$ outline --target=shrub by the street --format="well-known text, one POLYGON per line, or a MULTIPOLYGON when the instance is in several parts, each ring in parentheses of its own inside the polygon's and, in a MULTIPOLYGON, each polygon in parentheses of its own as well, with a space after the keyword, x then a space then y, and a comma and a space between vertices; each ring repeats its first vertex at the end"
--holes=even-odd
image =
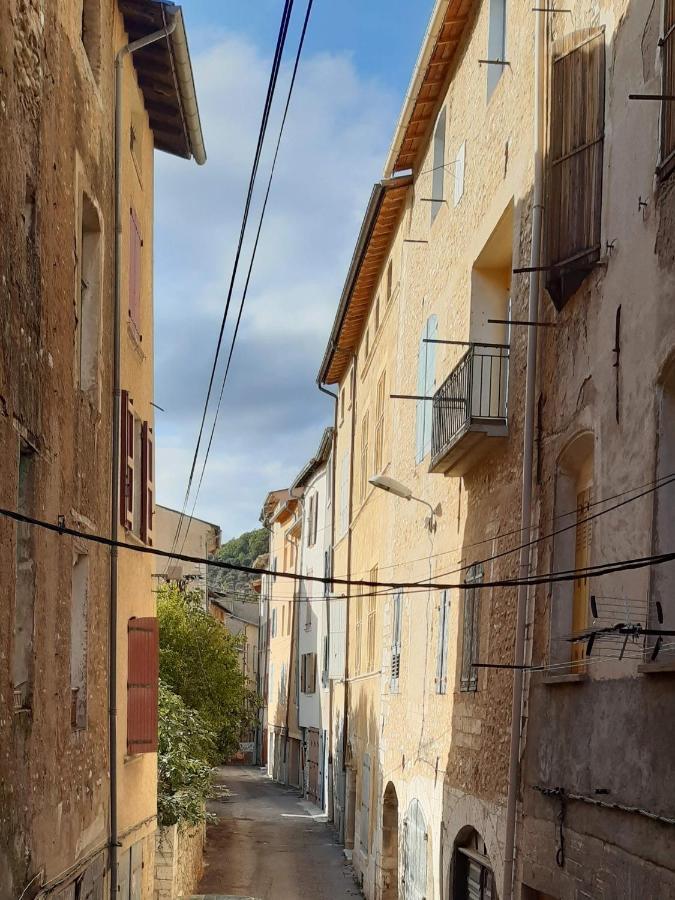
POLYGON ((158 596, 158 608, 160 651, 160 677, 173 692, 179 695, 187 706, 199 712, 200 716, 215 733, 217 749, 221 761, 227 759, 237 750, 242 733, 254 722, 258 706, 258 696, 248 688, 238 652, 245 637, 231 635, 220 623, 203 610, 200 604, 200 594, 196 592, 183 592, 175 585, 169 584, 161 587, 158 596))
POLYGON ((159 691, 158 797, 157 803, 159 825, 168 826, 178 823, 182 825, 194 825, 205 820, 205 802, 212 794, 211 767, 217 755, 215 735, 197 711, 190 708, 160 680, 159 691))

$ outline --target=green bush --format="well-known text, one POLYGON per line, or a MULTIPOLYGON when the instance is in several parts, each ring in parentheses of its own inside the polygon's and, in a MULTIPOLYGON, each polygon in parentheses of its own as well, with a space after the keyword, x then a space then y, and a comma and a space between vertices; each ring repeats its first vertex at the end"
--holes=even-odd
POLYGON ((158 799, 158 822, 163 826, 177 824, 194 825, 206 819, 205 803, 212 793, 211 768, 217 756, 215 735, 197 711, 189 707, 160 680, 159 691, 158 799))

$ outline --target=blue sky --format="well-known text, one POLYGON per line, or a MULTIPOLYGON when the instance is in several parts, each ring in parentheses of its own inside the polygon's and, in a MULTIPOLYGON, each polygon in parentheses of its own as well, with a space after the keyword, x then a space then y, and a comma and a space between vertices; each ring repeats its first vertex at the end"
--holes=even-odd
MULTIPOLYGON (((316 389, 315 379, 372 183, 379 178, 431 8, 431 1, 315 0, 310 24, 223 404, 195 514, 222 526, 224 539, 255 527, 266 492, 288 485, 317 448, 324 427, 332 422, 332 404, 316 389)), ((215 0, 188 0, 183 4, 208 158, 203 167, 161 154, 156 155, 155 207, 155 399, 165 412, 156 412, 158 502, 181 508, 226 294, 283 0, 220 3, 215 0)), ((268 135, 268 146, 274 142, 305 3, 297 2, 268 135)), ((232 304, 237 310, 251 246, 247 241, 232 304)), ((263 155, 257 199, 264 190, 270 159, 269 151, 263 155)), ((255 201, 248 230, 255 231, 259 206, 255 201)), ((225 348, 229 348, 231 325, 226 331, 225 348)))

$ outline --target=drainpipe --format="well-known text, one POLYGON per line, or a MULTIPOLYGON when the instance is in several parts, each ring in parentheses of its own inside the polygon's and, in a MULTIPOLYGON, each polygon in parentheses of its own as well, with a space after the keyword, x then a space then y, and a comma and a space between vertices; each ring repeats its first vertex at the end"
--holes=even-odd
MULTIPOLYGON (((119 475, 120 467, 121 365, 120 346, 121 286, 122 202, 122 111, 123 68, 125 58, 143 47, 168 37, 177 26, 174 20, 166 27, 128 44, 117 52, 115 62, 115 233, 114 271, 112 450, 111 494, 112 498, 111 523, 111 535, 113 542, 118 540, 120 493, 119 475)), ((117 651, 118 585, 118 548, 114 544, 111 548, 110 567, 109 659, 109 735, 110 779, 110 895, 113 900, 118 900, 118 849, 120 845, 118 826, 117 781, 117 651)))
MULTIPOLYGON (((344 825, 344 841, 347 848, 347 803, 348 799, 346 769, 346 754, 348 737, 350 678, 349 653, 350 619, 350 610, 352 591, 351 583, 352 571, 352 528, 354 497, 354 458, 356 427, 357 397, 357 356, 355 352, 352 357, 352 412, 350 446, 350 469, 349 492, 347 561, 347 596, 345 622, 345 668, 344 691, 343 728, 343 768, 345 772, 344 825)), ((354 835, 352 831, 351 842, 351 849, 354 845, 354 835)))
MULTIPOLYGON (((520 750, 521 746, 524 674, 522 668, 524 658, 528 585, 520 584, 518 590, 511 724, 503 896, 504 900, 513 900, 516 843, 515 839, 518 797, 520 784, 520 750)), ((535 78, 534 91, 534 172, 530 274, 529 285, 528 319, 536 322, 540 288, 540 257, 542 230, 543 192, 543 102, 544 98, 546 13, 538 13, 534 47, 535 78)), ((530 533, 532 505, 533 445, 537 351, 537 328, 529 328, 528 332, 523 450, 521 527, 526 538, 524 545, 528 543, 527 537, 530 533)), ((520 553, 519 576, 524 579, 529 574, 530 546, 523 546, 520 553)))
MULTIPOLYGON (((333 780, 333 757, 332 753, 333 741, 333 684, 330 675, 331 642, 330 617, 330 585, 326 585, 326 629, 328 644, 328 666, 329 712, 328 735, 328 763, 330 776, 328 785, 329 791, 326 800, 326 811, 330 819, 334 819, 333 780)), ((331 458, 332 477, 331 482, 332 487, 331 496, 331 528, 329 544, 330 564, 330 570, 332 575, 334 563, 333 549, 335 530, 335 506, 337 465, 336 458, 336 440, 338 424, 338 394, 330 391, 319 382, 317 387, 320 391, 333 399, 335 405, 334 412, 333 440, 331 458)))

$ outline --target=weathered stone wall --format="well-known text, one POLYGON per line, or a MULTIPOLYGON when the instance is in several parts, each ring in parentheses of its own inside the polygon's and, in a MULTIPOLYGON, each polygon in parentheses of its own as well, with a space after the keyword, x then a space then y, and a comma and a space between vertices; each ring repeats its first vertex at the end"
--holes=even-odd
POLYGON ((203 851, 205 839, 205 825, 190 828, 174 825, 158 828, 156 835, 155 860, 155 900, 171 900, 192 894, 196 891, 204 869, 203 858, 203 851))
MULTIPOLYGON (((564 474, 561 459, 578 436, 585 434, 592 456, 592 511, 590 565, 594 565, 664 552, 656 512, 660 504, 673 511, 673 486, 640 496, 639 488, 666 473, 658 468, 659 447, 664 441, 661 398, 675 343, 675 284, 673 175, 664 180, 654 175, 659 163, 659 104, 626 100, 629 93, 660 94, 659 5, 633 0, 570 3, 575 22, 588 26, 605 25, 606 67, 605 137, 602 206, 603 266, 594 270, 558 314, 544 293, 539 314, 558 325, 539 334, 539 385, 542 413, 535 501, 540 532, 546 535, 566 524, 554 502, 564 474), (617 310, 620 306, 619 357, 615 351, 617 310), (614 512, 605 511, 622 500, 631 500, 614 512)), ((675 897, 675 850, 671 826, 651 817, 675 818, 671 769, 674 703, 670 672, 654 673, 630 643, 624 660, 601 658, 614 650, 597 640, 590 660, 568 679, 533 675, 529 689, 522 792, 523 823, 519 841, 523 884, 554 897, 675 897), (543 786, 586 797, 588 801, 567 799, 564 820, 565 864, 558 866, 560 799, 540 793, 543 786), (599 800, 613 808, 592 805, 599 800)), ((668 567, 642 568, 590 579, 590 593, 596 595, 600 615, 610 608, 617 621, 640 619, 654 597, 654 578, 668 567)), ((558 617, 573 602, 571 590, 545 584, 537 589, 533 604, 532 661, 544 665, 571 651, 559 639, 558 617)), ((542 541, 537 550, 534 567, 543 573, 557 567, 556 540, 542 541)), ((556 35, 562 32, 561 17, 555 18, 556 35)), ((672 621, 672 607, 665 606, 665 620, 672 621)))
MULTIPOLYGON (((113 235, 112 50, 109 27, 102 27, 101 67, 95 76, 80 38, 81 4, 75 0, 0 0, 0 210, 0 459, 0 506, 16 510, 20 443, 33 450, 33 489, 27 502, 33 515, 54 522, 62 514, 68 526, 105 533, 109 527, 111 354, 104 352, 97 378, 103 407, 95 393, 81 392, 77 386, 77 317, 80 197, 85 190, 96 206, 102 233, 113 235)), ((14 688, 12 674, 17 526, 5 519, 0 521, 0 791, 0 897, 16 898, 41 868, 45 882, 106 843, 108 807, 107 720, 107 643, 109 560, 105 548, 89 547, 87 706, 85 729, 71 727, 70 605, 74 547, 71 538, 30 530, 29 543, 34 576, 33 675, 29 708, 13 712, 14 688)), ((104 348, 112 335, 112 242, 102 242, 100 323, 104 348)), ((100 3, 103 26, 111 22, 113 2, 100 3)))

